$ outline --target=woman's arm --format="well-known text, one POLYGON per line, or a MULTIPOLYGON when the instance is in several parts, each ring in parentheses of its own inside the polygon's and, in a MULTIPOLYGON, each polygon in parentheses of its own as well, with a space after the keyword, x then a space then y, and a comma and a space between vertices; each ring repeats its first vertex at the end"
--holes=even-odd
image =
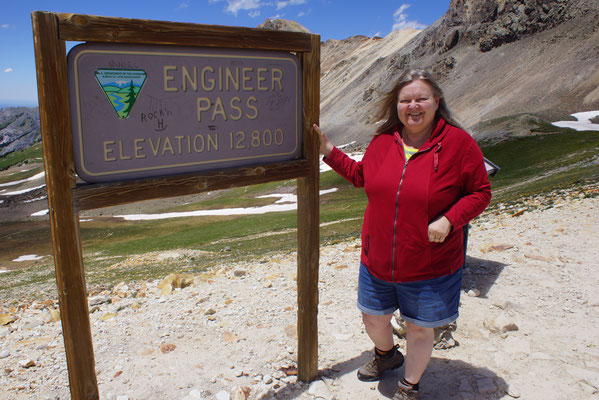
POLYGON ((324 162, 340 175, 357 187, 364 187, 364 182, 363 163, 367 156, 368 150, 360 163, 352 159, 333 145, 323 131, 315 123, 313 126, 314 130, 318 133, 320 142, 320 151, 324 156, 324 162))
POLYGON ((451 223, 454 230, 462 227, 468 223, 474 218, 484 211, 489 204, 491 199, 491 187, 486 169, 484 163, 483 155, 476 142, 472 141, 470 145, 466 148, 461 167, 462 191, 465 194, 444 214, 451 223))

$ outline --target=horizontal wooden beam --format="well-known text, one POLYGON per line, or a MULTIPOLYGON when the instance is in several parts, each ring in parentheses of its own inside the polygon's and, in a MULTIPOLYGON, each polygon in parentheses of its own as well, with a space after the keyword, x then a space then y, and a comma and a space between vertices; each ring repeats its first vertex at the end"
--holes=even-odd
POLYGON ((94 16, 80 14, 62 13, 56 13, 59 29, 59 39, 67 41, 82 41, 153 44, 237 48, 246 48, 270 50, 281 50, 297 52, 311 51, 311 34, 302 32, 280 31, 264 29, 210 25, 112 17, 94 16))
POLYGON ((81 184, 73 189, 73 198, 75 209, 79 211, 94 209, 146 200, 187 195, 203 192, 289 179, 293 179, 309 175, 311 164, 306 160, 297 160, 289 162, 253 167, 238 168, 199 174, 185 174, 112 183, 92 184, 81 184))

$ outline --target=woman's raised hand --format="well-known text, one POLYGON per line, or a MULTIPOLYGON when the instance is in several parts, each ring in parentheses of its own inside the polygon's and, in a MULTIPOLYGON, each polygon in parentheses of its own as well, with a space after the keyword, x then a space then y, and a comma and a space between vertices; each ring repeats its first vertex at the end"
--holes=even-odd
POLYGON ((320 146, 320 152, 325 156, 323 157, 328 157, 333 149, 334 147, 325 134, 319 127, 317 124, 313 124, 313 127, 319 136, 320 146))

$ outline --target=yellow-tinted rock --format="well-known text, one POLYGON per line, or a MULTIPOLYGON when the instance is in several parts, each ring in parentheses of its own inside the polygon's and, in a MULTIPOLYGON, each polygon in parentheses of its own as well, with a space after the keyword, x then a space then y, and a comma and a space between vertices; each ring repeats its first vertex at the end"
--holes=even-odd
POLYGON ((60 316, 60 311, 57 309, 50 309, 49 312, 51 321, 54 322, 60 321, 61 317, 60 316))
POLYGON ((0 325, 7 325, 15 321, 16 321, 16 319, 14 315, 10 314, 0 314, 0 325))
POLYGON ((171 293, 173 289, 180 288, 184 288, 190 286, 194 283, 195 276, 191 274, 170 274, 159 283, 158 288, 161 289, 162 294, 165 295, 171 293))

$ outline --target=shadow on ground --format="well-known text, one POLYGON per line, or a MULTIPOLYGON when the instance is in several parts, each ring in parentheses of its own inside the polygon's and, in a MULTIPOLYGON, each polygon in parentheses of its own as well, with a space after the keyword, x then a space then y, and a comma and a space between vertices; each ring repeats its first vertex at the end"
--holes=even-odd
MULTIPOLYGON (((480 400, 497 400, 503 398, 506 394, 508 386, 505 380, 487 368, 477 367, 462 361, 437 357, 433 357, 421 381, 420 394, 420 400, 434 399, 453 400, 463 399, 480 400)), ((372 351, 364 351, 358 356, 338 363, 319 371, 319 379, 323 380, 330 391, 329 399, 342 400, 360 399, 364 400, 392 398, 398 380, 404 375, 404 367, 385 373, 382 380, 378 382, 359 382, 356 376, 356 372, 359 367, 369 361, 372 355, 372 351), (334 379, 335 385, 331 385, 334 379)), ((309 385, 304 385, 301 389, 289 383, 272 394, 274 398, 289 400, 300 398, 304 392, 309 391, 309 385)))
MULTIPOLYGON (((450 400, 454 399, 493 400, 501 399, 505 396, 508 386, 504 379, 498 376, 492 371, 486 368, 476 367, 462 361, 443 358, 433 357, 420 383, 420 400, 435 399, 450 400)), ((404 367, 400 369, 386 374, 384 379, 378 384, 378 390, 384 398, 392 398, 397 382, 404 374, 404 367)))
POLYGON ((503 270, 509 264, 504 264, 499 262, 488 260, 467 256, 466 262, 466 266, 464 270, 462 286, 463 290, 467 292, 472 289, 476 289, 480 291, 480 297, 486 298, 489 291, 503 270))
MULTIPOLYGON (((324 381, 341 378, 343 375, 350 374, 355 375, 358 368, 369 361, 372 356, 372 351, 363 351, 361 354, 355 357, 335 364, 319 371, 317 379, 321 379, 324 381)), ((303 393, 309 390, 309 384, 304 385, 302 389, 298 389, 294 384, 289 384, 277 390, 276 393, 272 393, 274 398, 288 400, 299 398, 303 393)), ((337 400, 342 400, 342 398, 333 395, 333 398, 337 400)), ((357 378, 354 379, 358 382, 357 378)))

